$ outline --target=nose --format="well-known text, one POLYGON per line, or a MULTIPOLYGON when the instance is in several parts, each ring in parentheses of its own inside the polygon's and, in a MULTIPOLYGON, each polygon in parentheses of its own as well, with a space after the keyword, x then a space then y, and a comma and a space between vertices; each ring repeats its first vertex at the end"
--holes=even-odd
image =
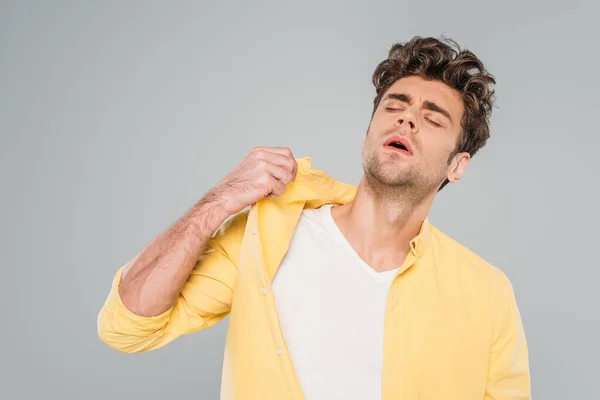
POLYGON ((411 111, 407 110, 397 117, 396 123, 398 127, 405 127, 403 128, 408 129, 413 133, 418 133, 418 127, 417 120, 414 114, 411 111))

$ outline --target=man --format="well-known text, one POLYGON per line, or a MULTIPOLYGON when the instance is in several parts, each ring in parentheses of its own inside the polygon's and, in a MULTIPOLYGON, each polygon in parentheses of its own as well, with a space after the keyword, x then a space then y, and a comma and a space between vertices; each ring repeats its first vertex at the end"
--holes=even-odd
POLYGON ((357 188, 338 181, 313 167, 309 158, 295 159, 289 149, 258 147, 184 215, 116 273, 112 289, 98 319, 100 338, 112 348, 129 354, 159 348, 182 335, 210 327, 230 315, 222 382, 221 399, 383 399, 468 400, 531 399, 527 344, 511 284, 501 271, 435 228, 426 218, 436 194, 444 185, 460 180, 471 157, 487 142, 495 81, 475 55, 452 42, 419 37, 391 47, 388 58, 379 64, 372 77, 376 90, 373 113, 362 149, 364 174, 357 188))

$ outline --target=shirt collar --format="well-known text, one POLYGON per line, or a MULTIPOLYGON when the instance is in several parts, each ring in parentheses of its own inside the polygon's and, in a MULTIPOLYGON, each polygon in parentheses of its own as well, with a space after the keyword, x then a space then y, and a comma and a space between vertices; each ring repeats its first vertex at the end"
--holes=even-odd
POLYGON ((431 241, 431 236, 432 227, 430 223, 428 218, 425 218, 421 226, 419 233, 410 241, 411 252, 418 258, 422 257, 428 247, 431 241))

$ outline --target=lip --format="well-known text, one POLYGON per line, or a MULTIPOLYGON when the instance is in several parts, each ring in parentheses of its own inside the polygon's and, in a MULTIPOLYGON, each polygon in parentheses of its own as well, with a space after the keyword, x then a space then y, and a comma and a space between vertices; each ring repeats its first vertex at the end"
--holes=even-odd
POLYGON ((393 135, 389 137, 388 137, 384 144, 385 147, 391 150, 392 150, 405 154, 411 155, 413 154, 412 149, 412 145, 411 147, 410 143, 405 137, 397 135, 393 135), (397 142, 401 144, 407 149, 406 151, 389 145, 394 142, 397 142))

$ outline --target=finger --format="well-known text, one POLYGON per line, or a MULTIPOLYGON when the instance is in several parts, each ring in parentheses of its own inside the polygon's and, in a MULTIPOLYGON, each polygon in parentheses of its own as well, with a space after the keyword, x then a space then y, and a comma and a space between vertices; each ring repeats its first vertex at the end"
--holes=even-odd
POLYGON ((294 179, 297 171, 297 164, 296 160, 292 157, 291 158, 277 153, 273 153, 266 151, 257 153, 256 157, 263 160, 275 165, 282 167, 289 171, 294 179))
POLYGON ((272 198, 282 195, 285 191, 285 186, 282 182, 277 179, 273 177, 272 177, 270 182, 271 190, 269 194, 265 197, 272 198))
POLYGON ((284 185, 286 185, 294 179, 293 172, 289 168, 276 164, 267 161, 265 164, 265 171, 284 185))
POLYGON ((297 163, 294 156, 292 152, 289 148, 279 147, 255 147, 253 150, 254 155, 259 158, 263 159, 276 160, 275 163, 283 166, 287 166, 292 172, 294 177, 295 177, 297 170, 297 163))
POLYGON ((284 156, 293 158, 292 150, 286 147, 275 147, 259 146, 252 149, 254 150, 252 151, 257 152, 264 151, 272 153, 279 154, 284 156))

